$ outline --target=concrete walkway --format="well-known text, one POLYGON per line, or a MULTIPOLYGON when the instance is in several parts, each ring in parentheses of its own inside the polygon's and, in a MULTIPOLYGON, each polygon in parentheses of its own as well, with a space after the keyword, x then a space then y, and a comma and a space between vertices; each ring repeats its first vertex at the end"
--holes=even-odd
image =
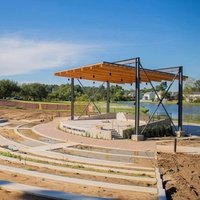
POLYGON ((81 143, 86 145, 90 145, 102 147, 113 148, 128 150, 133 150, 138 151, 136 150, 145 151, 150 151, 155 152, 156 148, 156 145, 155 141, 147 141, 137 142, 129 140, 109 140, 97 139, 75 135, 62 131, 57 128, 59 124, 59 118, 55 118, 54 121, 52 121, 48 123, 38 125, 33 128, 38 132, 43 135, 51 138, 58 139, 66 141, 71 141, 77 143, 81 143))
MULTIPOLYGON (((108 200, 108 198, 92 197, 80 195, 73 194, 55 190, 49 190, 45 188, 38 187, 26 185, 24 184, 20 184, 3 180, 0 180, 0 188, 10 191, 14 191, 21 192, 25 194, 29 194, 41 197, 49 198, 53 199, 68 200, 108 200)), ((22 195, 23 197, 23 194, 22 195)))
POLYGON ((117 184, 104 182, 98 181, 93 181, 75 178, 66 177, 62 176, 55 175, 44 173, 33 171, 26 170, 19 168, 12 167, 1 165, 0 166, 0 170, 5 172, 7 171, 8 172, 17 173, 29 176, 31 176, 39 178, 43 178, 55 181, 59 181, 61 182, 77 184, 90 186, 94 187, 98 187, 110 189, 122 190, 129 191, 140 192, 144 193, 157 194, 157 188, 147 187, 138 186, 130 185, 117 184))
POLYGON ((45 151, 61 148, 66 148, 70 146, 79 145, 76 143, 72 142, 68 141, 70 142, 62 143, 50 144, 46 144, 42 146, 36 147, 31 147, 29 148, 30 150, 36 152, 45 151))

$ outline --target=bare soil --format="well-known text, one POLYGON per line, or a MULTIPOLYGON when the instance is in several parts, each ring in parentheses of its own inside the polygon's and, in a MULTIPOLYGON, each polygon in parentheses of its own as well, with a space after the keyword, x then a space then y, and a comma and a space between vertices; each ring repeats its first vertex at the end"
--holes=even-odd
POLYGON ((34 132, 30 129, 23 129, 25 128, 21 129, 22 128, 18 129, 18 132, 25 136, 30 138, 36 140, 44 142, 51 144, 55 144, 60 142, 59 141, 45 137, 39 135, 34 132))
POLYGON ((24 109, 8 108, 0 107, 0 118, 3 118, 9 120, 35 120, 43 122, 47 122, 52 120, 56 117, 63 117, 67 116, 67 112, 52 111, 34 110, 24 109))
POLYGON ((51 174, 63 176, 69 177, 82 179, 89 180, 100 181, 104 182, 104 181, 112 183, 128 185, 134 185, 150 187, 156 187, 156 184, 152 183, 145 182, 139 181, 135 181, 123 179, 112 178, 104 176, 98 176, 87 174, 72 173, 63 171, 50 169, 46 167, 38 167, 31 165, 27 165, 14 163, 0 159, 0 164, 1 164, 14 167, 22 168, 28 170, 41 172, 51 174))
POLYGON ((20 142, 24 141, 24 139, 20 136, 15 133, 14 130, 10 129, 1 128, 0 126, 0 134, 4 137, 8 139, 13 141, 20 142))
POLYGON ((150 167, 154 166, 154 159, 149 158, 145 158, 137 157, 134 158, 129 155, 128 155, 124 157, 117 154, 112 155, 106 154, 101 154, 100 151, 98 155, 98 152, 90 151, 92 152, 84 152, 78 151, 74 148, 59 148, 52 150, 52 151, 64 154, 74 155, 77 156, 89 158, 95 158, 101 160, 118 161, 129 163, 131 164, 129 165, 133 164, 133 166, 141 166, 150 167))
POLYGON ((170 199, 177 200, 199 200, 200 198, 200 155, 195 154, 195 155, 190 154, 176 153, 178 154, 162 153, 158 153, 158 166, 161 170, 161 174, 164 182, 164 186, 166 190, 167 198, 167 199, 172 200, 170 199))
POLYGON ((19 133, 21 133, 21 134, 26 136, 27 137, 37 140, 41 140, 41 136, 34 133, 32 130, 28 129, 18 129, 19 133))
MULTIPOLYGON (((191 139, 192 138, 184 139, 177 139, 177 145, 180 146, 196 147, 200 147, 200 136, 199 138, 191 139)), ((158 144, 161 145, 172 145, 174 144, 174 140, 170 141, 164 141, 158 144)))
POLYGON ((157 199, 155 195, 151 194, 144 193, 134 192, 119 190, 107 189, 100 187, 87 186, 75 184, 69 184, 57 181, 52 181, 42 178, 37 178, 29 176, 19 174, 15 173, 5 172, 0 171, 0 179, 2 179, 19 183, 42 187, 50 189, 63 191, 73 193, 85 195, 89 196, 88 195, 101 197, 114 198, 120 200, 146 200, 150 199, 152 200, 157 199))

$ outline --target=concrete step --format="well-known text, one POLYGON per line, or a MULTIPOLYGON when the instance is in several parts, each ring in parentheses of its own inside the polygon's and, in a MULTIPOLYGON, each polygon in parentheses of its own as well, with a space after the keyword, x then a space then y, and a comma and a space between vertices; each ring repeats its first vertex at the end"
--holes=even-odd
POLYGON ((112 130, 112 134, 111 132, 112 136, 112 139, 123 139, 123 138, 116 130, 112 130))

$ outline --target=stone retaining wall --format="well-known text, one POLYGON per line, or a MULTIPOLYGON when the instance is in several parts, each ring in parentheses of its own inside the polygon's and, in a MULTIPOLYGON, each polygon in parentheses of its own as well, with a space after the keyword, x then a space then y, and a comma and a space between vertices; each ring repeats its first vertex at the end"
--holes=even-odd
POLYGON ((100 128, 102 127, 97 128, 99 127, 89 128, 91 129, 82 128, 70 125, 65 124, 67 123, 60 122, 59 127, 62 130, 69 133, 82 136, 95 138, 99 139, 103 139, 110 140, 112 139, 112 130, 107 130, 100 128))

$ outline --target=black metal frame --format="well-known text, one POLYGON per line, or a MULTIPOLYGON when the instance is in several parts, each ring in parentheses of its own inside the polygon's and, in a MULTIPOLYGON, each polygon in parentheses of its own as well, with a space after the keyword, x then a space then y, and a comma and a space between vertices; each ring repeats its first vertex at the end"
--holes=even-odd
MULTIPOLYGON (((182 105, 183 85, 183 68, 182 66, 165 68, 154 70, 144 69, 140 61, 140 57, 135 57, 137 58, 134 58, 112 62, 113 64, 126 66, 127 67, 135 67, 136 69, 135 82, 135 131, 136 135, 138 135, 142 134, 149 124, 161 104, 171 122, 171 123, 176 131, 177 130, 176 126, 175 126, 173 121, 163 103, 163 100, 176 79, 178 78, 178 131, 182 131, 182 109, 183 103, 182 105), (145 127, 140 132, 140 79, 140 70, 143 70, 159 101, 157 107, 151 116, 145 127), (164 72, 169 70, 172 71, 178 71, 174 76, 174 77, 169 86, 166 90, 164 95, 161 99, 159 96, 153 85, 146 72, 146 70, 151 71, 155 71, 164 72)), ((71 120, 74 120, 74 78, 71 78, 71 120)), ((107 95, 106 112, 109 113, 110 111, 110 84, 111 83, 107 82, 107 95)), ((94 102, 92 98, 94 97, 99 90, 100 89, 98 89, 95 94, 91 97, 88 96, 89 102, 79 117, 80 118, 87 108, 90 103, 92 102, 96 108, 100 115, 101 113, 100 111, 94 102)), ((86 94, 84 87, 79 79, 77 79, 79 83, 83 89, 86 94)))
MULTIPOLYGON (((175 125, 174 124, 174 123, 163 103, 164 98, 165 98, 167 93, 173 84, 177 77, 178 73, 176 74, 175 75, 171 83, 166 90, 162 98, 160 98, 151 81, 149 80, 149 83, 151 84, 152 88, 154 91, 156 95, 159 102, 157 106, 152 115, 151 115, 149 120, 141 132, 141 134, 142 134, 149 124, 153 118, 156 113, 156 112, 160 106, 161 104, 162 106, 171 122, 171 123, 173 126, 175 130, 177 130, 175 125)), ((147 76, 148 80, 149 78, 147 74, 145 72, 145 75, 147 76)))
POLYGON ((106 98, 107 102, 106 107, 106 112, 109 113, 110 113, 110 82, 107 81, 107 94, 106 98))
POLYGON ((74 120, 74 78, 71 78, 71 120, 74 120))
POLYGON ((93 94, 93 96, 89 96, 86 91, 83 85, 79 79, 77 79, 84 92, 88 97, 89 102, 88 103, 83 110, 79 116, 78 119, 80 119, 90 104, 90 103, 94 103, 93 104, 97 110, 100 115, 101 113, 101 112, 98 107, 93 100, 93 97, 95 97, 95 96, 98 92, 99 91, 101 86, 103 86, 105 82, 103 82, 96 92, 93 94))

